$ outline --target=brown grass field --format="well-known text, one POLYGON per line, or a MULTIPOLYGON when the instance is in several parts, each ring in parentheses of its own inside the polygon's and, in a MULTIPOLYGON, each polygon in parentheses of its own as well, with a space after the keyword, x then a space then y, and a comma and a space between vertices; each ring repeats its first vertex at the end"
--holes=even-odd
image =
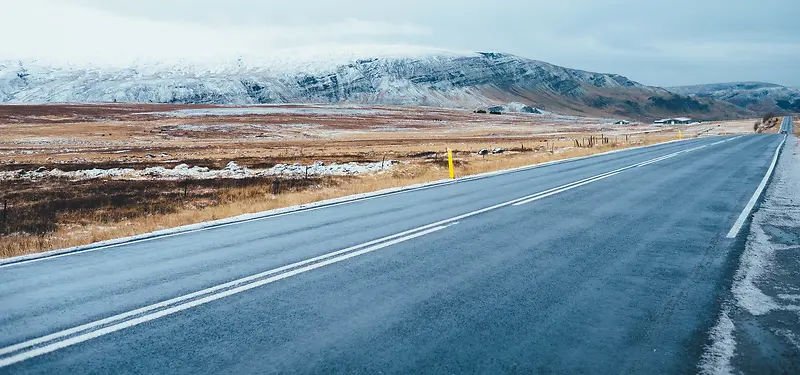
MULTIPOLYGON (((276 164, 326 162, 376 162, 384 159, 404 162, 381 174, 283 179, 274 195, 274 177, 230 178, 199 180, 26 178, 18 177, 0 178, 0 258, 84 244, 183 225, 446 178, 446 148, 454 149, 458 177, 676 139, 677 128, 639 124, 616 126, 599 119, 519 114, 489 115, 460 110, 408 107, 268 106, 253 111, 237 108, 223 114, 172 113, 177 110, 228 110, 209 106, 139 105, 1 105, 0 110, 0 172, 57 168, 63 171, 117 168, 173 167, 181 163, 220 169, 230 161, 252 168, 268 168, 276 164), (504 154, 479 156, 477 150, 503 148, 504 154), (589 137, 606 140, 589 146, 589 137)), ((681 128, 684 137, 753 132, 753 119, 733 122, 697 124, 681 128)))
POLYGON ((800 136, 800 116, 793 116, 794 132, 794 133, 796 136, 800 136))

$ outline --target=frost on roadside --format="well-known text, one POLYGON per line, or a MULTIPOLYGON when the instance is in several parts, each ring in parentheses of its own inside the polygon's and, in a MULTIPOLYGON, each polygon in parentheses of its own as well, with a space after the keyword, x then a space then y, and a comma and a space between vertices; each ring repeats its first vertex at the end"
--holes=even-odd
POLYGON ((744 250, 734 277, 731 292, 732 300, 728 301, 710 333, 711 344, 707 347, 699 365, 700 372, 706 374, 726 374, 757 371, 779 370, 800 364, 800 350, 796 338, 800 332, 800 276, 797 266, 800 261, 800 170, 800 140, 791 137, 787 142, 763 201, 753 217, 744 250), (749 368, 737 368, 744 362, 749 368))

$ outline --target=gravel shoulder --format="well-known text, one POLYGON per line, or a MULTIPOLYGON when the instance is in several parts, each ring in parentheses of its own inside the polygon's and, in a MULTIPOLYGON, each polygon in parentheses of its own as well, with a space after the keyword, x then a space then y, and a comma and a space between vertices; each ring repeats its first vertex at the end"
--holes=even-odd
POLYGON ((763 201, 754 215, 743 253, 734 277, 728 299, 723 305, 718 324, 710 331, 711 341, 700 365, 700 372, 710 374, 779 374, 800 373, 800 138, 789 137, 763 201))

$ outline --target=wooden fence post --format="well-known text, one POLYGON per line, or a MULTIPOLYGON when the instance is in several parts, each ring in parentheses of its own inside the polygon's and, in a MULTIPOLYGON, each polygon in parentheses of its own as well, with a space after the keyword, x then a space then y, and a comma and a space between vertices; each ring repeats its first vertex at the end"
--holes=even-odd
POLYGON ((3 229, 5 229, 7 220, 8 203, 7 199, 4 199, 3 202, 2 221, 2 225, 3 229))
POLYGON ((279 179, 275 179, 273 182, 273 195, 277 195, 279 192, 280 185, 280 181, 279 179))

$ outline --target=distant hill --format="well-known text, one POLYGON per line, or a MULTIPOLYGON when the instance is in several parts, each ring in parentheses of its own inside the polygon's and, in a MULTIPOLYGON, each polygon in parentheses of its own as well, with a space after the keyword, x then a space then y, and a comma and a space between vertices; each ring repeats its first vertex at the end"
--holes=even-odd
POLYGON ((180 64, 139 64, 127 67, 98 67, 53 66, 35 62, 15 61, 0 62, 0 103, 101 102, 196 103, 243 105, 263 103, 346 103, 416 105, 470 108, 515 104, 559 113, 623 117, 646 120, 671 116, 688 116, 700 119, 738 118, 754 115, 750 111, 713 98, 672 93, 662 88, 643 85, 620 75, 590 72, 567 68, 503 53, 462 53, 423 50, 391 54, 384 54, 312 59, 310 63, 297 63, 283 59, 250 62, 240 58, 229 63, 214 65, 180 64))
POLYGON ((728 102, 745 109, 762 114, 769 112, 800 112, 800 90, 771 83, 757 82, 733 82, 731 83, 722 83, 690 86, 672 87, 667 89, 683 95, 688 95, 698 98, 709 98, 728 102))

